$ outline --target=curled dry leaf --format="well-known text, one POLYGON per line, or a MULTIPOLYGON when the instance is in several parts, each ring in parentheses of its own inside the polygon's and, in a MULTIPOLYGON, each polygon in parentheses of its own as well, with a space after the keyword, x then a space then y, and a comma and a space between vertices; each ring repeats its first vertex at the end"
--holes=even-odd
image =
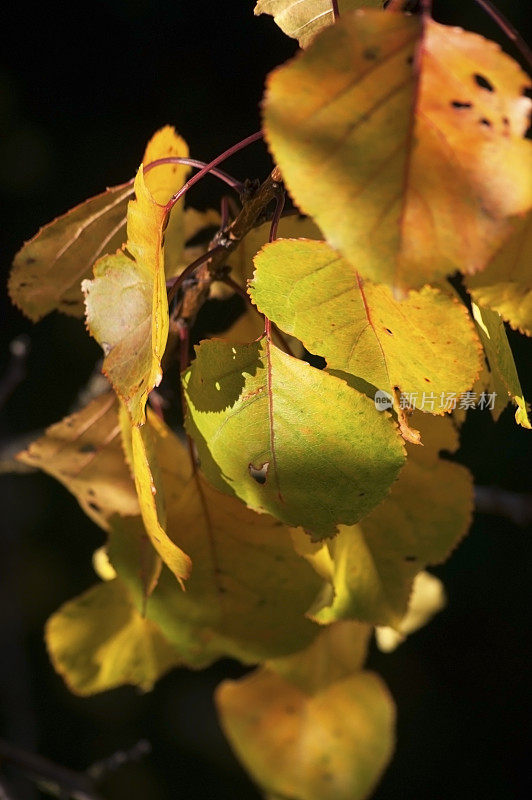
POLYGON ((309 48, 269 76, 264 103, 265 135, 288 188, 299 208, 314 218, 331 245, 352 262, 364 277, 394 286, 398 291, 422 286, 458 269, 468 274, 481 270, 511 229, 510 216, 527 211, 532 204, 532 143, 525 138, 531 102, 524 94, 531 82, 522 69, 495 44, 477 35, 414 16, 369 9, 345 15, 313 41, 309 48))
POLYGON ((166 217, 165 208, 156 203, 145 183, 141 166, 135 181, 135 200, 130 202, 128 209, 128 235, 127 248, 132 257, 121 251, 99 260, 94 268, 94 280, 84 280, 82 287, 85 297, 87 324, 91 333, 101 345, 105 356, 103 368, 119 397, 124 401, 134 425, 145 423, 145 407, 149 393, 162 379, 161 361, 167 341, 169 320, 162 243, 163 227, 166 217))

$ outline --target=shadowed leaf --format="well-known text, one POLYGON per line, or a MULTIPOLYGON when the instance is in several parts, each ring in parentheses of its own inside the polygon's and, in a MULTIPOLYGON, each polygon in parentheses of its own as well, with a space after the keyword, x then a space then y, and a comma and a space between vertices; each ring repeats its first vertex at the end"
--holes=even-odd
POLYGON ((457 269, 470 274, 482 269, 510 229, 509 216, 526 211, 532 203, 532 184, 528 178, 532 164, 532 143, 524 138, 531 101, 522 94, 531 83, 516 63, 483 37, 414 16, 366 9, 346 15, 312 42, 309 48, 269 76, 264 105, 264 123, 267 140, 289 190, 301 210, 313 217, 331 245, 349 259, 363 276, 404 289, 420 287, 457 269))
POLYGON ((266 246, 255 258, 255 273, 250 285, 250 294, 257 307, 284 330, 300 339, 309 351, 325 358, 329 369, 356 377, 392 395, 396 387, 413 398, 417 409, 443 415, 445 406, 441 401, 442 394, 468 390, 480 372, 480 347, 474 327, 464 306, 436 289, 426 287, 419 292, 411 292, 406 300, 395 301, 388 287, 362 280, 354 267, 323 242, 311 241, 279 240, 266 246))
POLYGON ((82 410, 49 427, 43 436, 31 444, 28 449, 18 455, 18 459, 25 463, 43 470, 57 479, 76 497, 86 514, 105 530, 109 530, 109 518, 115 514, 130 516, 139 514, 139 506, 129 470, 124 460, 117 414, 117 402, 114 394, 108 393, 94 400, 82 410))
POLYGON ((515 329, 532 337, 532 216, 530 212, 524 219, 517 222, 515 232, 502 246, 482 272, 467 278, 466 284, 476 304, 481 307, 486 307, 497 312, 515 329))
POLYGON ((395 629, 390 627, 377 627, 375 631, 376 644, 382 652, 393 652, 409 635, 428 623, 433 616, 444 608, 446 604, 446 596, 443 584, 439 579, 427 572, 421 571, 416 576, 414 580, 406 614, 398 624, 395 629))
POLYGON ((232 345, 216 340, 202 343, 196 351, 196 359, 183 378, 188 408, 187 429, 198 447, 202 468, 209 480, 220 490, 236 494, 250 507, 269 512, 287 524, 306 527, 318 538, 333 535, 339 522, 355 522, 384 498, 404 461, 404 451, 394 424, 387 414, 378 413, 373 402, 337 378, 286 355, 266 340, 248 345, 232 345))
MULTIPOLYGON (((525 428, 532 428, 527 413, 527 409, 512 353, 501 316, 495 311, 480 307, 473 303, 472 308, 474 317, 483 347, 489 363, 489 370, 491 374, 490 386, 496 394, 496 400, 506 405, 511 399, 517 407, 515 414, 516 422, 525 428)), ((490 407, 489 398, 485 397, 484 407, 490 407)))
POLYGON ((145 691, 150 690, 157 679, 171 668, 179 663, 178 655, 153 622, 142 617, 133 603, 125 586, 120 580, 116 579, 95 586, 73 600, 66 603, 49 618, 46 627, 46 642, 52 663, 74 693, 82 695, 89 695, 111 689, 124 684, 136 685, 145 691))

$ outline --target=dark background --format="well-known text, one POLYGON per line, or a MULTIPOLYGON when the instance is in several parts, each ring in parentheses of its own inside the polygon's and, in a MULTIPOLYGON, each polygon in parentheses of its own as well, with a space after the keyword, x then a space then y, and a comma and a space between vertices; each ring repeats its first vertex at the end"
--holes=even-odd
MULTIPOLYGON (((2 62, 0 67, 1 327, 0 376, 4 374, 11 338, 25 331, 32 337, 27 376, 2 411, 0 441, 3 446, 66 415, 99 355, 99 347, 85 334, 82 322, 54 314, 34 327, 8 304, 4 282, 14 253, 43 224, 80 201, 133 175, 148 139, 161 124, 173 123, 189 142, 192 155, 207 161, 260 126, 259 105, 265 74, 295 51, 295 43, 285 37, 268 17, 253 18, 253 0, 227 0, 217 3, 158 0, 113 0, 60 4, 53 0, 38 6, 4 3, 1 28, 2 62)), ((151 695, 141 695, 129 687, 84 700, 70 695, 49 664, 41 637, 44 620, 61 604, 95 582, 89 558, 103 537, 63 488, 44 475, 0 475, 2 533, 0 545, 0 736, 76 770, 146 737, 153 744, 153 755, 108 779, 103 791, 108 800, 167 800, 171 798, 254 799, 258 794, 235 762, 218 729, 211 700, 212 690, 221 678, 243 673, 234 662, 223 662, 202 673, 175 671, 161 680, 151 695)), ((377 800, 524 797, 530 768, 527 736, 531 709, 528 677, 531 561, 528 531, 503 518, 477 514, 471 533, 446 565, 434 571, 444 579, 450 600, 445 612, 390 656, 371 651, 369 665, 383 674, 398 704, 398 744, 395 758, 375 795, 377 800)), ((520 492, 530 491, 530 434, 517 428, 508 409, 496 426, 486 412, 477 412, 467 421, 459 459, 472 468, 477 484, 494 485, 520 492)), ((442 2, 435 3, 435 18, 497 37, 513 56, 517 53, 473 2, 442 2)), ((238 177, 265 177, 270 162, 262 144, 256 144, 226 165, 238 177)), ((222 189, 209 177, 190 193, 189 201, 197 207, 218 204, 222 189)), ((530 398, 530 348, 520 335, 510 333, 522 380, 530 398)), ((530 2, 507 1, 498 5, 525 35, 530 22, 530 2)), ((35 797, 23 782, 16 782, 19 799, 35 797)))

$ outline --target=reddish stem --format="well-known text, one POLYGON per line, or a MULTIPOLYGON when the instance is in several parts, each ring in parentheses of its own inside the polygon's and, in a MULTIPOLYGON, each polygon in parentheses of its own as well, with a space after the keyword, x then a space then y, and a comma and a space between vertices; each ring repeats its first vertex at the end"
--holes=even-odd
POLYGON ((181 188, 166 204, 166 211, 169 212, 172 208, 184 195, 187 191, 207 174, 215 167, 237 152, 251 144, 262 139, 264 134, 261 130, 247 137, 230 148, 225 151, 204 167, 188 181, 181 188))
MULTIPOLYGON (((179 164, 192 167, 198 169, 204 169, 209 166, 207 163, 196 159, 181 157, 166 157, 151 162, 144 167, 144 173, 148 172, 155 167, 168 164, 179 164)), ((209 173, 223 181, 239 193, 243 192, 244 187, 243 183, 239 181, 224 171, 214 168, 208 170, 209 173)))
POLYGON ((284 208, 285 202, 285 193, 283 190, 278 196, 276 202, 276 206, 272 217, 269 238, 270 243, 274 241, 277 237, 277 231, 279 222, 284 208))
POLYGON ((332 6, 333 18, 335 22, 340 16, 338 5, 338 0, 332 0, 332 6))

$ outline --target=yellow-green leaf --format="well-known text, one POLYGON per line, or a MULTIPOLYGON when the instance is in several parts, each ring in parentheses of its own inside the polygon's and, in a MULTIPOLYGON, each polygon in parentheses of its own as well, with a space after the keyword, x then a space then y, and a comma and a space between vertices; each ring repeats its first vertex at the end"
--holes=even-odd
POLYGON ((480 307, 473 303, 472 308, 473 314, 484 350, 489 363, 493 387, 496 397, 484 393, 482 407, 490 409, 496 400, 509 402, 511 399, 517 407, 515 414, 516 422, 529 430, 532 426, 528 418, 527 407, 523 394, 512 353, 500 314, 490 309, 480 307))
POLYGON ((384 498, 404 462, 404 451, 396 427, 387 413, 378 412, 373 402, 335 377, 283 353, 266 340, 246 345, 233 345, 217 340, 202 342, 196 352, 196 358, 183 380, 188 409, 187 428, 198 448, 202 469, 211 483, 222 491, 236 494, 250 507, 270 513, 289 525, 306 527, 317 538, 334 535, 338 523, 354 523, 384 498))
MULTIPOLYGON (((217 689, 216 700, 222 726, 236 754, 253 778, 268 795, 293 800, 362 800, 369 796, 391 757, 394 741, 395 708, 385 685, 377 675, 359 670, 355 665, 351 673, 315 691, 308 691, 269 669, 262 668, 237 681, 224 681, 217 689)), ((314 648, 301 656, 310 659, 321 657, 314 648)), ((326 631, 317 641, 329 650, 326 631)), ((333 663, 330 653, 325 652, 325 658, 333 663)))
POLYGON ((467 278, 467 286, 476 304, 481 307, 485 307, 497 312, 515 329, 532 337, 532 216, 530 212, 526 217, 516 222, 516 228, 512 235, 502 246, 482 272, 467 278))
MULTIPOLYGON (((425 565, 441 563, 465 534, 470 524, 473 505, 472 479, 468 471, 460 465, 441 459, 438 454, 440 450, 453 451, 457 445, 457 437, 450 420, 424 416, 415 421, 422 431, 424 447, 410 446, 407 463, 387 498, 356 526, 341 527, 339 535, 331 542, 321 546, 328 548, 330 559, 330 576, 318 601, 309 613, 319 622, 327 624, 335 620, 355 618, 373 624, 399 627, 406 613, 414 577, 425 565)), ((304 543, 296 541, 296 546, 312 563, 320 554, 317 548, 303 550, 304 543)))
POLYGON ((447 410, 445 401, 447 393, 460 393, 470 388, 479 374, 481 349, 473 325, 464 305, 434 288, 426 287, 419 291, 412 291, 404 301, 394 299, 388 287, 363 280, 352 265, 323 242, 300 240, 277 240, 263 249, 255 258, 255 273, 250 285, 250 294, 257 307, 285 331, 301 339, 308 350, 325 358, 329 368, 337 374, 346 373, 371 385, 392 395, 395 388, 399 388, 417 409, 441 415, 447 410))
MULTIPOLYGON (((223 656, 229 656, 250 663, 287 654, 308 644, 316 634, 318 628, 303 615, 320 588, 320 579, 310 566, 294 552, 288 530, 270 516, 256 514, 235 498, 220 494, 197 475, 190 475, 185 484, 176 472, 176 464, 186 462, 187 454, 183 445, 178 445, 172 457, 160 458, 167 504, 168 534, 183 546, 192 558, 193 568, 183 593, 171 573, 164 567, 158 583, 146 604, 147 617, 156 622, 186 664, 193 667, 202 667, 223 656)), ((126 581, 140 609, 145 601, 137 567, 143 532, 137 521, 116 518, 110 538, 109 557, 119 576, 126 581)))
POLYGON ((94 281, 83 281, 88 325, 91 333, 101 345, 105 355, 103 370, 110 380, 116 392, 126 405, 135 426, 145 422, 145 406, 149 393, 162 379, 161 362, 168 335, 168 311, 162 243, 162 229, 166 216, 165 209, 156 203, 146 185, 141 166, 135 181, 136 198, 128 206, 128 235, 127 248, 132 258, 122 252, 100 259, 94 267, 94 281))
POLYGON ((63 677, 72 692, 82 695, 89 695, 111 689, 124 684, 136 685, 147 692, 160 676, 179 663, 179 657, 154 623, 141 615, 133 603, 125 586, 120 580, 116 579, 95 586, 73 600, 66 603, 49 618, 46 627, 46 643, 54 667, 63 677))
MULTIPOLYGON (((333 24, 334 18, 331 0, 258 0, 254 11, 255 15, 264 14, 272 15, 276 23, 285 34, 292 38, 296 38, 302 48, 307 47, 315 36, 324 28, 333 24)), ((350 11, 365 7, 383 8, 383 0, 339 0, 338 5, 340 16, 350 11)))
MULTIPOLYGON (((9 281, 9 290, 12 301, 31 319, 36 321, 55 309, 74 316, 83 316, 84 308, 81 281, 92 276, 92 265, 104 254, 115 252, 126 241, 126 213, 128 201, 134 191, 132 182, 108 189, 104 192, 82 203, 42 228, 16 255, 9 281)), ((166 201, 184 182, 188 168, 176 165, 156 167, 145 176, 148 188, 153 190, 161 203, 166 201)), ((157 159, 171 155, 188 156, 187 144, 168 126, 154 134, 147 146, 143 160, 145 165, 157 159)), ((166 248, 172 247, 172 253, 181 246, 178 241, 183 208, 179 205, 172 213, 166 237, 166 248)))
POLYGON ((264 104, 264 123, 267 141, 292 196, 302 211, 313 217, 331 245, 351 261, 363 276, 403 289, 420 287, 457 269, 470 274, 482 269, 510 229, 509 215, 525 212, 532 204, 532 143, 524 138, 531 102, 522 93, 531 83, 520 67, 494 44, 479 36, 414 16, 368 9, 345 15, 313 41, 309 48, 269 76, 264 104))
POLYGON ((125 463, 121 443, 117 412, 117 402, 113 393, 107 393, 94 400, 82 410, 49 427, 43 436, 31 444, 28 449, 18 455, 18 459, 31 466, 40 468, 60 481, 77 499, 86 514, 105 530, 109 530, 109 518, 115 514, 130 516, 139 514, 138 501, 128 468, 125 463))

